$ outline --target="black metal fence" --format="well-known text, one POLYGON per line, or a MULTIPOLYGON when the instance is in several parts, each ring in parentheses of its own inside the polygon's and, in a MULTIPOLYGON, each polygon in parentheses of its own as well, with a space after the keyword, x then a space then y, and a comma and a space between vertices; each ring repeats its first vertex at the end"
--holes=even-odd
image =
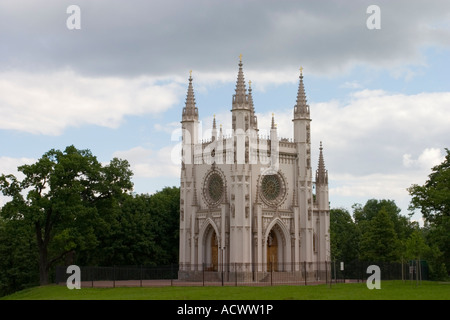
POLYGON ((350 280, 365 281, 371 276, 372 272, 368 270, 369 266, 378 266, 380 269, 380 280, 406 280, 417 279, 428 280, 428 265, 426 261, 419 261, 411 260, 413 261, 397 262, 386 262, 380 261, 370 262, 358 261, 344 262, 332 261, 332 279, 336 282, 342 282, 346 280, 350 280))
MULTIPOLYGON (((256 286, 287 285, 305 285, 325 283, 352 282, 365 281, 373 273, 367 270, 369 266, 378 266, 380 271, 380 280, 420 279, 428 280, 428 268, 425 261, 420 262, 412 261, 404 263, 370 262, 353 261, 343 264, 337 261, 325 262, 304 262, 296 264, 250 264, 198 265, 188 264, 180 265, 176 264, 156 267, 140 266, 113 266, 109 267, 91 266, 80 266, 80 279, 82 287, 155 286, 236 286, 249 285, 256 286)), ((55 282, 65 285, 72 272, 67 272, 67 266, 57 266, 55 272, 55 282)))

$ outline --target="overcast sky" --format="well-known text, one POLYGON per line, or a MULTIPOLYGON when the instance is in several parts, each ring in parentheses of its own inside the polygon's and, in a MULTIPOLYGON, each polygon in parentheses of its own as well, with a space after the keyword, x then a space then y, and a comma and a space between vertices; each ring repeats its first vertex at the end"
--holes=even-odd
POLYGON ((89 149, 104 163, 115 157, 127 158, 132 166, 136 193, 152 193, 165 187, 179 185, 179 164, 172 161, 187 88, 189 70, 193 70, 195 96, 206 138, 214 116, 226 128, 231 119, 230 109, 238 68, 239 54, 243 55, 245 80, 252 80, 253 95, 260 131, 269 130, 272 111, 282 137, 292 137, 292 111, 297 94, 299 67, 303 66, 305 87, 312 119, 313 170, 317 165, 319 142, 323 141, 325 164, 329 172, 331 206, 350 209, 353 203, 364 203, 370 198, 395 200, 406 216, 410 198, 406 190, 413 183, 423 184, 433 166, 443 161, 445 149, 450 147, 450 1, 216 1, 72 0, 20 1, 0 1, 0 173, 14 173, 18 165, 34 162, 51 148, 62 149, 72 144, 81 149, 89 149), (366 10, 373 3, 380 8, 380 29, 368 29, 366 22, 373 15, 366 10), (66 10, 71 4, 80 7, 80 29, 69 30, 66 22, 75 16, 66 10))

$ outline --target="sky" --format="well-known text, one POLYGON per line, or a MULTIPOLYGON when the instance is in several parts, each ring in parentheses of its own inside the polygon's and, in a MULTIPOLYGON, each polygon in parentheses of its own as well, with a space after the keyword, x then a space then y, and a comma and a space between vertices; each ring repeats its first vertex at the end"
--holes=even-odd
MULTIPOLYGON (((443 161, 450 141, 450 2, 445 0, 347 1, 165 0, 129 0, 59 0, 33 1, 0 1, 0 173, 19 175, 17 166, 34 162, 51 149, 63 150, 71 144, 80 149, 88 149, 105 164, 115 157, 129 160, 133 173, 134 193, 153 193, 167 186, 179 186, 180 165, 175 153, 180 142, 181 113, 185 103, 189 74, 191 69, 203 138, 210 138, 213 115, 225 129, 230 125, 232 96, 235 89, 240 53, 242 57, 245 80, 252 80, 253 98, 260 132, 269 131, 272 112, 281 137, 292 138, 292 114, 296 99, 299 77, 299 67, 303 67, 305 89, 311 114, 312 166, 317 169, 319 146, 322 140, 325 165, 329 175, 330 208, 343 208, 352 212, 352 205, 372 199, 392 199, 407 216, 410 197, 406 189, 413 184, 424 184, 433 167, 443 161), (379 10, 368 10, 375 4, 379 10)), ((411 219, 421 222, 420 213, 415 212, 411 219)), ((0 205, 8 199, 0 196, 0 205)))

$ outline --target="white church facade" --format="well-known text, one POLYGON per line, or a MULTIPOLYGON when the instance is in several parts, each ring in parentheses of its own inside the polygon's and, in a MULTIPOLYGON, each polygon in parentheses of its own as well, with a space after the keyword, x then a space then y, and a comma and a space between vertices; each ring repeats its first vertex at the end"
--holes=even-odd
POLYGON ((300 73, 297 100, 294 106, 292 119, 293 135, 291 139, 279 138, 273 114, 269 137, 259 135, 258 123, 253 103, 251 83, 248 88, 244 79, 243 64, 241 55, 234 96, 231 104, 232 134, 223 135, 222 127, 217 129, 215 117, 212 126, 211 140, 199 141, 199 110, 195 101, 192 74, 189 79, 186 101, 182 114, 182 161, 180 187, 180 214, 179 277, 183 279, 195 278, 195 274, 206 270, 213 272, 228 271, 255 278, 255 274, 267 272, 288 272, 305 271, 308 277, 318 277, 320 262, 330 262, 328 173, 325 167, 321 142, 317 169, 313 171, 311 155, 311 120, 304 87, 302 69, 300 73))

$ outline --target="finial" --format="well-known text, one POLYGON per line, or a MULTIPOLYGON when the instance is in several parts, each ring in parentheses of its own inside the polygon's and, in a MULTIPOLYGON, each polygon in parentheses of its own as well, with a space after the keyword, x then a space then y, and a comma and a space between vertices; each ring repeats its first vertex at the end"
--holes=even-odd
POLYGON ((242 55, 243 57, 242 52, 239 56, 240 61, 242 62, 242 55))
POLYGON ((301 65, 300 69, 300 73, 302 76, 303 67, 301 65))
POLYGON ((192 70, 189 71, 190 77, 192 77, 192 70))
POLYGON ((249 80, 249 89, 251 89, 251 86, 252 82, 253 81, 249 80))
POLYGON ((320 141, 320 150, 323 150, 322 143, 322 141, 320 141))

